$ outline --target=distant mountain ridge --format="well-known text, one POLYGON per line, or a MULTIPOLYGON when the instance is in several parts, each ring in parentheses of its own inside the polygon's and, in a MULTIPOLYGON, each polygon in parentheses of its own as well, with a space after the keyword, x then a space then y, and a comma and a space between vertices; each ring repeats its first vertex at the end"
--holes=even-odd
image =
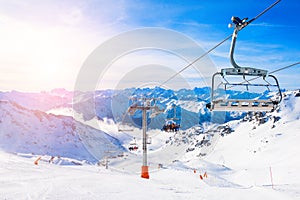
MULTIPOLYGON (((40 110, 27 108, 11 100, 0 100, 0 149, 7 152, 21 153, 54 156, 59 156, 88 161, 94 163, 106 156, 118 156, 128 150, 123 147, 123 142, 100 130, 98 130, 80 122, 69 116, 48 114, 40 110)), ((84 116, 97 117, 85 107, 89 103, 95 103, 99 106, 97 112, 101 112, 103 117, 108 116, 107 113, 111 113, 111 115, 120 114, 127 109, 128 101, 126 97, 132 94, 151 97, 155 95, 161 98, 159 105, 168 107, 174 103, 181 107, 181 123, 193 128, 183 131, 193 139, 195 127, 199 127, 199 121, 205 121, 205 117, 210 117, 209 113, 205 107, 206 101, 191 101, 189 100, 198 97, 189 90, 182 90, 179 94, 183 95, 186 99, 177 99, 175 92, 158 88, 156 91, 151 89, 139 89, 135 94, 133 90, 112 91, 97 91, 95 96, 92 92, 80 93, 82 98, 77 103, 82 109, 80 114, 84 116), (94 97, 96 101, 90 100, 94 97), (171 96, 171 98, 166 97, 171 96)), ((272 115, 277 115, 284 116, 286 121, 299 119, 299 91, 284 92, 284 100, 276 111, 270 114, 270 120, 272 115)), ((167 113, 153 119, 150 125, 159 127, 164 121, 167 113)), ((24 96, 23 101, 28 100, 32 95, 35 97, 42 94, 31 94, 21 93, 24 96)), ((200 140, 203 136, 195 134, 196 140, 200 140)), ((236 119, 243 117, 238 113, 236 119)), ((234 118, 230 115, 236 113, 228 113, 229 117, 234 118)), ((50 95, 56 96, 59 94, 55 93, 50 95)), ((49 106, 59 105, 54 103, 49 106)), ((67 102, 67 106, 72 105, 67 102)), ((199 143, 194 143, 195 147, 199 143)), ((206 94, 200 94, 204 97, 206 94)), ((44 94, 47 96, 51 94, 44 94)))
MULTIPOLYGON (((130 88, 122 90, 104 90, 85 92, 76 91, 74 92, 63 89, 55 89, 49 92, 29 93, 13 91, 9 92, 0 92, 0 99, 16 102, 22 106, 31 109, 39 110, 44 112, 56 108, 73 108, 77 113, 82 114, 84 120, 88 121, 96 117, 101 120, 105 118, 113 119, 116 122, 121 123, 124 115, 130 105, 129 97, 159 98, 158 105, 161 109, 165 109, 164 113, 151 120, 149 127, 154 129, 163 127, 164 121, 173 115, 172 105, 176 105, 178 112, 176 117, 179 118, 178 123, 180 123, 182 129, 187 129, 197 124, 213 121, 221 123, 235 119, 239 119, 245 115, 239 112, 228 112, 211 115, 211 113, 205 106, 210 100, 210 88, 208 87, 189 89, 183 89, 175 91, 158 87, 154 88, 130 88)), ((259 93, 261 94, 228 90, 225 95, 230 98, 237 98, 241 99, 250 98, 263 99, 269 96, 269 92, 259 93)), ((128 116, 125 122, 140 127, 140 123, 133 123, 128 116)), ((135 119, 141 118, 140 114, 136 112, 135 119)), ((216 95, 223 95, 221 91, 216 91, 216 95)))

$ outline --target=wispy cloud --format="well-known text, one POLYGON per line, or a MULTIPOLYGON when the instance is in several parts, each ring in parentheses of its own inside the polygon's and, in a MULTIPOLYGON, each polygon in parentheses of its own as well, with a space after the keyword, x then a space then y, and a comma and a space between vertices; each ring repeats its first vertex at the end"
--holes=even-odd
POLYGON ((260 22, 262 23, 254 23, 250 24, 250 26, 265 27, 280 28, 292 28, 297 26, 286 25, 282 24, 273 24, 265 22, 260 22))

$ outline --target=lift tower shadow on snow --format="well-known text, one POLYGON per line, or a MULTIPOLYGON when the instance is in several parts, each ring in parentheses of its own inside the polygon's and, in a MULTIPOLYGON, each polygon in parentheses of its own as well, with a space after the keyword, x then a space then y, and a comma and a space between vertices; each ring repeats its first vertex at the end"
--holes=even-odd
POLYGON ((156 104, 157 98, 148 98, 142 97, 140 98, 131 98, 131 99, 134 103, 128 108, 128 112, 131 116, 134 115, 137 110, 141 110, 142 112, 142 121, 143 139, 142 137, 143 144, 142 149, 143 147, 143 164, 141 170, 141 177, 144 178, 149 179, 149 173, 147 159, 147 133, 146 135, 147 129, 147 112, 151 112, 150 117, 151 118, 153 118, 164 111, 163 109, 159 109, 159 108, 156 104))

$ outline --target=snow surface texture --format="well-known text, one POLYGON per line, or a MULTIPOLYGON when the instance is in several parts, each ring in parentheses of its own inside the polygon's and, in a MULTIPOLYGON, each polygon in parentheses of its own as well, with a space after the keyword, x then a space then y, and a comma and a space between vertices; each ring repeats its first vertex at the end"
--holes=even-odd
MULTIPOLYGON (((1 164, 0 176, 1 174, 0 189, 1 199, 96 199, 106 199, 113 200, 122 199, 126 200, 139 199, 208 199, 212 200, 227 199, 243 199, 247 200, 260 199, 270 199, 274 200, 281 199, 294 199, 288 195, 288 191, 292 186, 274 190, 267 186, 240 187, 230 183, 224 179, 211 178, 209 173, 207 180, 203 181, 199 178, 199 174, 187 169, 164 169, 152 174, 149 180, 139 178, 139 175, 126 174, 89 165, 79 166, 60 166, 42 162, 37 166, 33 164, 33 159, 27 159, 0 152, 1 164), (216 184, 207 184, 209 181, 216 184)), ((221 174, 232 174, 231 171, 219 169, 216 173, 221 174)))
MULTIPOLYGON (((298 91, 285 92, 285 97, 279 108, 274 112, 260 115, 250 114, 239 120, 230 121, 222 125, 216 125, 208 123, 197 125, 177 133, 165 133, 155 129, 148 131, 153 141, 149 146, 149 152, 150 180, 141 179, 139 172, 141 165, 141 130, 134 128, 134 132, 118 134, 114 120, 105 118, 101 121, 94 117, 86 121, 82 114, 81 122, 74 121, 72 117, 50 114, 26 108, 10 101, 1 101, 0 124, 1 149, 0 154, 0 199, 154 199, 250 199, 300 199, 300 174, 298 170, 300 166, 298 142, 300 125, 300 99, 297 95, 298 91), (99 155, 110 155, 106 163, 96 161, 95 156, 90 154, 89 145, 100 149, 99 155), (134 136, 140 149, 135 152, 126 151, 134 136), (91 142, 84 144, 81 138, 73 130, 80 130, 91 142), (123 152, 122 156, 112 155, 116 151, 123 152), (37 165, 33 164, 37 157, 42 157, 37 165), (91 141, 102 138, 96 144, 91 141), (99 123, 98 128, 92 121, 99 123), (88 126, 89 122, 95 128, 88 126), (104 130, 95 130, 100 127, 104 130), (101 164, 107 165, 108 169, 101 164)), ((63 107, 52 107, 50 113, 57 113, 70 115, 71 107, 67 105, 63 107)), ((185 104, 180 100, 182 107, 194 112, 199 104, 185 104)))

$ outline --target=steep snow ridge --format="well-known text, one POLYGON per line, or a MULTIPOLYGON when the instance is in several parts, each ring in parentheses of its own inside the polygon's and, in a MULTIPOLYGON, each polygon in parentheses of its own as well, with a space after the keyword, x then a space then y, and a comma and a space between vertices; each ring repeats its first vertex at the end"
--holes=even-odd
POLYGON ((205 108, 206 103, 204 102, 187 101, 182 100, 178 100, 177 103, 180 107, 186 109, 186 110, 191 112, 196 113, 200 112, 202 108, 205 108))
MULTIPOLYGON (((264 118, 264 120, 249 120, 245 122, 239 121, 231 122, 231 126, 235 126, 235 131, 227 136, 220 138, 213 152, 206 157, 205 160, 223 165, 225 165, 230 168, 243 171, 249 179, 247 180, 239 180, 242 182, 253 185, 261 185, 270 184, 270 169, 273 169, 274 182, 279 188, 284 186, 286 184, 296 184, 296 187, 300 188, 300 176, 298 169, 300 166, 300 161, 299 157, 300 151, 298 143, 300 140, 300 135, 298 134, 300 130, 300 122, 299 118, 300 108, 300 98, 294 96, 293 92, 285 94, 286 98, 282 103, 277 111, 267 114, 264 118)), ((239 182, 236 178, 235 182, 239 182)))
POLYGON ((0 111, 0 148, 8 152, 23 153, 30 153, 44 155, 61 156, 94 162, 107 154, 105 152, 108 146, 116 153, 113 154, 118 154, 124 151, 118 140, 99 130, 94 129, 79 122, 75 121, 72 117, 62 116, 56 116, 52 114, 47 114, 41 111, 27 109, 15 103, 7 101, 0 101, 1 110, 0 111), (92 151, 94 155, 90 155, 92 151), (97 148, 96 150, 92 148, 97 148))
POLYGON ((284 100, 281 104, 280 110, 281 114, 281 115, 284 119, 286 121, 298 120, 300 117, 300 97, 296 95, 300 93, 297 91, 290 91, 284 93, 284 100))

